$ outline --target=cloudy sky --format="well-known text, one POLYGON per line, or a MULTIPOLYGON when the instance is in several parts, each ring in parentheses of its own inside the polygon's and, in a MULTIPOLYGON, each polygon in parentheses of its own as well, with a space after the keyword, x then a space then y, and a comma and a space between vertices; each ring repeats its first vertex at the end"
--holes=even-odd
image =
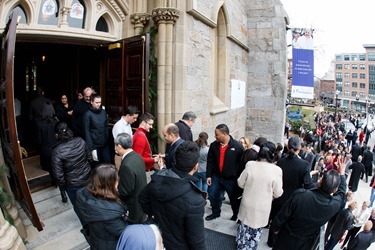
POLYGON ((338 0, 281 0, 287 13, 288 13, 291 27, 306 28, 314 28, 315 74, 319 77, 323 76, 329 70, 330 62, 334 59, 334 55, 338 53, 364 53, 363 44, 375 44, 375 29, 373 28, 375 24, 375 0, 358 0, 354 1, 338 0))

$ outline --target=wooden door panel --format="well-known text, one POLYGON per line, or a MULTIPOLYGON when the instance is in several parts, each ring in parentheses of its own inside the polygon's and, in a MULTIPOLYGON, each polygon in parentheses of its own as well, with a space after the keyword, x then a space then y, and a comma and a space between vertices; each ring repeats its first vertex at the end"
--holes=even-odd
POLYGON ((14 106, 14 58, 16 34, 16 29, 18 13, 14 11, 7 25, 2 37, 1 56, 1 73, 0 77, 1 81, 0 88, 0 106, 1 128, 0 136, 1 140, 5 163, 9 168, 10 183, 15 197, 33 224, 39 231, 43 230, 43 224, 40 220, 33 203, 27 181, 17 134, 14 106))
POLYGON ((148 72, 149 64, 148 60, 149 56, 149 34, 145 35, 125 39, 109 45, 106 55, 106 104, 108 108, 107 111, 112 122, 115 122, 121 118, 124 108, 130 105, 137 106, 142 113, 148 111, 149 106, 148 101, 148 72))

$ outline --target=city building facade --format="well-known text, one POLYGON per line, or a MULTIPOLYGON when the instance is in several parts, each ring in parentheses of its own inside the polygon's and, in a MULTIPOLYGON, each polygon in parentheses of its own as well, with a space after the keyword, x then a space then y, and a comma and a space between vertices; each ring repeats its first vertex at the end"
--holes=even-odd
POLYGON ((364 112, 371 111, 375 101, 375 45, 362 45, 365 49, 365 53, 346 53, 336 54, 334 62, 335 66, 335 77, 336 89, 339 93, 340 104, 353 110, 364 112))

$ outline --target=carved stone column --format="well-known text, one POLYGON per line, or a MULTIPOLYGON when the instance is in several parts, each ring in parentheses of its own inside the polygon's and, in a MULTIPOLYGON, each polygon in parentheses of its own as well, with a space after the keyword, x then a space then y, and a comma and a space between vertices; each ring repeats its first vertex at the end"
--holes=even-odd
POLYGON ((62 20, 60 24, 60 27, 68 27, 68 21, 67 21, 69 13, 71 12, 71 8, 69 7, 63 7, 61 10, 62 20))
POLYGON ((5 220, 2 212, 0 209, 0 249, 19 250, 26 250, 26 248, 24 244, 15 227, 9 224, 9 222, 5 220))
POLYGON ((139 35, 142 31, 143 29, 147 24, 150 19, 150 15, 146 13, 135 13, 130 16, 131 23, 134 25, 134 33, 135 35, 139 35))
MULTIPOLYGON (((177 9, 173 8, 161 7, 153 10, 152 15, 154 21, 158 28, 158 40, 157 44, 158 52, 158 80, 157 84, 158 92, 158 101, 157 105, 158 109, 158 132, 161 133, 163 126, 171 122, 172 108, 173 98, 172 94, 173 86, 173 74, 172 76, 173 68, 173 49, 174 25, 181 13, 177 9)), ((162 142, 159 142, 159 147, 160 149, 164 148, 162 142)))

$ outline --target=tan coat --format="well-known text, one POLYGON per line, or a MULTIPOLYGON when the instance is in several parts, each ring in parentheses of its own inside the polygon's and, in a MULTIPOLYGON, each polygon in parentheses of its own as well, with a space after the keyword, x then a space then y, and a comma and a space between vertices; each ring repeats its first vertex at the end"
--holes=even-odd
POLYGON ((272 200, 281 196, 283 192, 282 185, 282 172, 281 168, 271 163, 261 161, 250 161, 246 164, 245 169, 237 180, 239 187, 243 188, 244 190, 239 211, 238 219, 242 221, 246 225, 254 229, 263 227, 267 225, 271 208, 272 200))

